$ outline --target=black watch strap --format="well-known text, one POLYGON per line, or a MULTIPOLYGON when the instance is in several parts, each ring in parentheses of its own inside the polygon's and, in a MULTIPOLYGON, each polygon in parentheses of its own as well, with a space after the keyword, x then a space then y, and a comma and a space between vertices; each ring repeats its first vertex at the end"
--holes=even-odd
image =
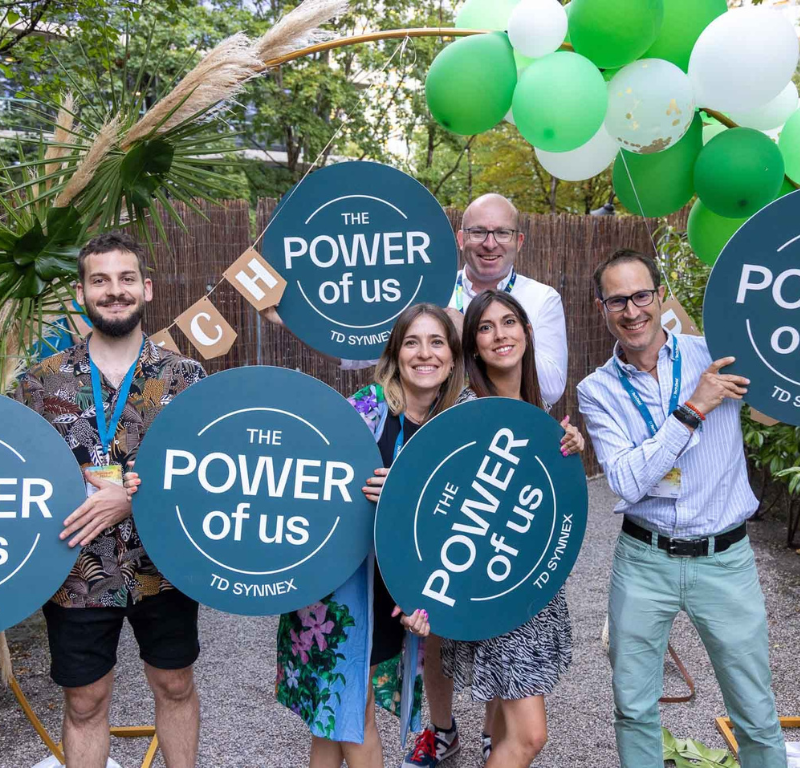
POLYGON ((676 419, 686 426, 692 429, 699 429, 702 423, 699 417, 690 410, 684 406, 679 406, 672 414, 676 419))

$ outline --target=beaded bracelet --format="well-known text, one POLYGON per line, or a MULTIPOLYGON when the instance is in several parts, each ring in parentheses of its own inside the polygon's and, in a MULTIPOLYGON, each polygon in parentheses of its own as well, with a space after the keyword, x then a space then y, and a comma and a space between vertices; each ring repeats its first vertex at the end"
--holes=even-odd
POLYGON ((706 417, 699 409, 690 402, 688 400, 683 404, 692 411, 699 417, 701 421, 705 421, 706 417))

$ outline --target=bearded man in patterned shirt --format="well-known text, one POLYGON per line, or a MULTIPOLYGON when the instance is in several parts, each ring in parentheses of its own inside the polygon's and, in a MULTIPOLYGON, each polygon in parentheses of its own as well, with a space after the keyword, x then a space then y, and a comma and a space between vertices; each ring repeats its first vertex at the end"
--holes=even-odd
POLYGON ((158 347, 142 335, 142 318, 146 302, 152 300, 152 281, 146 277, 143 248, 126 233, 106 233, 91 240, 79 254, 77 296, 94 328, 84 341, 31 367, 21 378, 17 399, 43 416, 64 436, 86 476, 87 500, 66 519, 60 537, 82 550, 66 582, 44 607, 51 654, 51 678, 64 689, 63 745, 69 768, 105 768, 110 748, 108 716, 120 633, 126 617, 134 629, 147 679, 155 697, 157 733, 167 768, 190 768, 196 765, 199 728, 199 704, 191 668, 199 653, 197 623, 198 605, 168 583, 145 553, 131 514, 131 503, 122 484, 123 468, 132 461, 149 425, 174 396, 207 375, 198 362, 158 347))

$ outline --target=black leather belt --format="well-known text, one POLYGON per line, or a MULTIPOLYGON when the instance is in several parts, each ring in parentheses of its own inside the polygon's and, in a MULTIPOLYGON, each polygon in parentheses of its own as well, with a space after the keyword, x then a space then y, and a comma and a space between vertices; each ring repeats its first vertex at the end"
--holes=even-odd
MULTIPOLYGON (((626 516, 623 521, 622 531, 636 539, 648 544, 652 544, 652 536, 657 535, 657 546, 673 557, 691 557, 708 556, 709 550, 709 537, 692 539, 672 538, 656 534, 637 524, 626 516)), ((714 553, 724 552, 732 545, 742 540, 747 535, 746 524, 742 523, 739 527, 714 537, 715 541, 714 553)))

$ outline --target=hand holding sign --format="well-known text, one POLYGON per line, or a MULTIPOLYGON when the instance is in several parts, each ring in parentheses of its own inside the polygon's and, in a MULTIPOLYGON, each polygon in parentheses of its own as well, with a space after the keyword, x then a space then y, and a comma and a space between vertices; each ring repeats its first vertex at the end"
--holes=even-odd
POLYGON ((84 474, 87 481, 97 490, 64 521, 65 528, 58 537, 63 540, 73 536, 69 543, 70 547, 88 545, 104 530, 121 522, 131 515, 131 504, 125 489, 115 482, 99 477, 87 470, 84 474))
POLYGON ((460 640, 476 640, 496 636, 515 629, 545 607, 565 581, 577 557, 585 530, 588 499, 584 472, 578 458, 562 456, 563 427, 537 407, 519 401, 491 397, 468 402, 445 411, 416 432, 394 462, 381 493, 375 527, 375 540, 379 566, 390 593, 402 607, 419 608, 430 613, 431 630, 440 636, 460 640))
POLYGON ((750 381, 742 376, 720 373, 721 369, 731 365, 735 362, 735 357, 727 357, 714 361, 701 376, 697 386, 689 401, 693 405, 705 416, 719 406, 725 398, 741 400, 746 393, 750 381))

